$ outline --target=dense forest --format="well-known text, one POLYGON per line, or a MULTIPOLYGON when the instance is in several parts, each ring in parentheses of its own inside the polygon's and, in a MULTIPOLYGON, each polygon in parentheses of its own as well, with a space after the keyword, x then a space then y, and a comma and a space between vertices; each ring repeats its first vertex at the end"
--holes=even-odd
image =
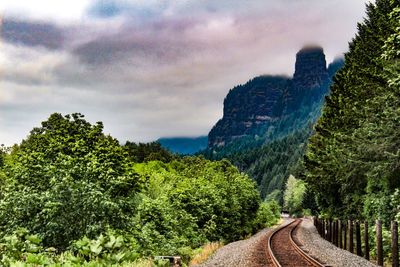
POLYGON ((358 33, 350 44, 349 51, 345 56, 345 64, 335 77, 330 96, 327 99, 322 116, 315 127, 315 134, 311 137, 304 160, 306 171, 304 177, 309 189, 315 195, 321 215, 344 218, 364 218, 369 220, 382 219, 387 223, 395 217, 399 220, 400 158, 400 2, 396 0, 377 0, 375 4, 368 4, 366 17, 363 22, 358 24, 358 33))
POLYGON ((256 181, 258 188, 263 199, 268 198, 276 199, 279 203, 283 203, 283 197, 282 193, 284 189, 286 181, 290 174, 296 175, 300 175, 303 166, 302 160, 308 140, 313 130, 312 126, 316 121, 320 115, 323 103, 322 99, 312 105, 305 105, 296 112, 270 124, 264 132, 255 138, 251 136, 242 138, 223 147, 201 152, 205 157, 214 160, 228 159, 230 161, 242 171, 246 173, 256 181))
POLYGON ((0 266, 16 265, 49 266, 103 266, 133 264, 144 258, 159 255, 181 255, 186 264, 202 245, 214 241, 228 242, 239 239, 275 222, 279 217, 279 207, 275 201, 262 202, 254 182, 226 160, 212 162, 200 157, 180 157, 170 154, 157 143, 137 144, 131 142, 121 145, 115 138, 104 134, 102 123, 90 124, 81 114, 63 115, 54 113, 39 127, 33 129, 30 134, 22 143, 11 148, 0 147, 0 266))

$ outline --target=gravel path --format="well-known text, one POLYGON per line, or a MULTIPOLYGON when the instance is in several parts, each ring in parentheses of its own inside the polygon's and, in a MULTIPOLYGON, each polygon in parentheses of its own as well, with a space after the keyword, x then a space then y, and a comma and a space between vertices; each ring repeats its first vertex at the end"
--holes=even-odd
POLYGON ((335 266, 339 267, 344 266, 354 267, 358 266, 362 267, 377 266, 370 262, 345 250, 340 249, 324 239, 320 237, 318 233, 311 220, 307 219, 304 219, 301 224, 296 233, 296 237, 298 241, 302 244, 301 248, 307 250, 309 254, 321 262, 329 266, 335 266))
POLYGON ((264 229, 255 235, 245 240, 237 241, 229 244, 217 250, 215 254, 209 258, 206 262, 200 265, 196 265, 196 267, 209 267, 213 266, 228 267, 244 267, 249 266, 253 267, 264 266, 266 265, 265 261, 266 261, 265 253, 263 244, 265 244, 267 239, 268 234, 270 231, 270 229, 264 229))

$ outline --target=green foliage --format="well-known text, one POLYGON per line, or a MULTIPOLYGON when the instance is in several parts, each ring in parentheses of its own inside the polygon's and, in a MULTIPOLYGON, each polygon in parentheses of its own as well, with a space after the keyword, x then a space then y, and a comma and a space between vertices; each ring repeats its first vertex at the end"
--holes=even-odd
POLYGON ((370 3, 367 7, 367 16, 364 21, 358 25, 358 33, 350 44, 350 50, 345 57, 345 65, 337 74, 321 118, 315 127, 316 133, 311 137, 305 158, 306 180, 311 190, 315 194, 319 209, 331 216, 353 218, 381 218, 387 220, 392 219, 394 215, 391 205, 390 195, 399 187, 400 161, 400 134, 398 130, 400 125, 400 101, 398 77, 400 73, 399 62, 399 2, 390 0, 377 0, 374 4, 370 3))
POLYGON ((110 266, 119 265, 124 262, 133 262, 140 256, 137 252, 138 248, 136 241, 131 237, 121 236, 111 232, 98 236, 97 239, 91 240, 85 237, 72 243, 70 251, 58 254, 55 248, 43 248, 42 240, 36 235, 32 235, 24 228, 16 230, 12 235, 5 236, 0 244, 0 251, 2 256, 0 259, 1 266, 96 266, 110 266))
POLYGON ((8 149, 3 145, 0 145, 0 200, 4 191, 4 187, 6 182, 6 175, 3 168, 7 157, 7 153, 8 149))
MULTIPOLYGON (((299 174, 302 169, 301 162, 300 162, 305 150, 307 140, 311 133, 311 129, 306 128, 279 140, 274 141, 241 156, 243 161, 250 163, 248 168, 246 168, 246 173, 253 177, 259 185, 262 197, 265 197, 276 190, 283 191, 287 177, 292 173, 299 174)), ((282 203, 282 199, 276 199, 282 203)))
MULTIPOLYGON (((226 161, 212 162, 199 158, 186 157, 179 162, 173 162, 169 165, 164 165, 160 163, 150 163, 146 165, 136 165, 135 170, 145 177, 149 177, 149 185, 148 189, 149 195, 156 199, 166 196, 169 200, 173 208, 184 211, 189 217, 185 219, 187 221, 191 219, 196 223, 193 227, 199 229, 201 235, 211 241, 215 241, 222 238, 226 240, 231 241, 253 232, 252 223, 248 218, 254 218, 259 205, 259 195, 253 182, 246 176, 240 174, 236 168, 226 161), (157 188, 161 185, 163 190, 157 188)), ((178 226, 173 226, 174 231, 181 228, 178 226)), ((181 230, 188 233, 191 228, 181 230)))
MULTIPOLYGON (((275 192, 275 199, 282 204, 282 196, 277 195, 279 191, 283 191, 286 180, 290 173, 300 174, 302 170, 301 159, 304 153, 308 138, 311 134, 311 128, 307 127, 281 138, 247 150, 242 150, 234 148, 232 143, 232 151, 225 155, 228 159, 240 169, 244 171, 257 182, 262 198, 267 198, 268 195, 275 192)), ((219 158, 219 152, 213 158, 219 158)), ((229 147, 222 151, 226 151, 230 151, 229 147)))
POLYGON ((282 191, 281 191, 277 189, 275 189, 275 190, 271 192, 271 193, 266 196, 265 201, 269 201, 271 200, 275 201, 279 203, 279 201, 283 198, 282 195, 282 191))
POLYGON ((391 206, 393 207, 395 218, 395 220, 399 222, 400 220, 400 190, 398 189, 396 189, 394 193, 391 196, 391 206))
POLYGON ((304 198, 306 191, 306 186, 304 182, 304 181, 296 179, 294 176, 290 175, 288 179, 286 184, 286 188, 284 194, 284 209, 285 209, 292 215, 301 213, 302 209, 302 206, 304 198))
POLYGON ((6 155, 6 147, 5 149, 4 145, 0 145, 0 168, 2 168, 3 167, 6 155))
POLYGON ((33 260, 35 254, 45 252, 41 244, 41 238, 36 235, 29 235, 29 232, 25 229, 21 228, 16 231, 11 235, 4 237, 0 244, 0 254, 1 256, 0 261, 1 265, 9 265, 12 261, 16 259, 21 260, 26 258, 28 262, 40 264, 44 263, 43 261, 35 262, 39 259, 33 260))
POLYGON ((138 251, 139 247, 136 241, 133 237, 119 235, 109 232, 104 235, 102 234, 92 241, 86 237, 72 243, 71 250, 74 256, 76 263, 83 263, 86 261, 94 261, 102 265, 118 264, 125 261, 133 261, 137 259, 139 255, 138 251))
MULTIPOLYGON (((388 227, 384 225, 383 224, 382 231, 382 235, 383 255, 384 259, 388 260, 391 256, 391 233, 388 227)), ((370 257, 375 260, 377 257, 376 235, 376 227, 369 227, 368 229, 370 253, 370 257)))
POLYGON ((52 114, 48 120, 42 123, 42 127, 33 129, 28 137, 14 152, 10 161, 4 166, 7 176, 14 178, 6 185, 0 206, 0 230, 9 233, 18 228, 23 227, 42 236, 45 245, 65 249, 71 241, 86 235, 93 237, 101 233, 109 226, 119 229, 126 229, 131 227, 130 215, 134 210, 131 195, 139 190, 142 182, 129 165, 123 150, 117 140, 102 133, 103 127, 101 123, 92 125, 84 120, 82 115, 78 114, 68 115, 64 117, 59 114, 52 114))
POLYGON ((194 255, 193 251, 207 242, 220 240, 231 241, 244 237, 277 220, 279 213, 276 203, 262 204, 255 183, 226 160, 212 162, 200 157, 179 158, 167 152, 156 143, 138 145, 129 142, 122 147, 115 138, 103 134, 102 123, 90 124, 80 114, 66 115, 54 114, 40 127, 33 129, 27 139, 9 151, 2 148, 0 174, 2 179, 0 201, 0 266, 121 266, 135 263, 139 257, 151 257, 157 255, 181 255, 186 263, 194 255))
POLYGON ((271 201, 266 201, 262 202, 256 216, 256 221, 255 221, 258 226, 257 228, 261 228, 273 226, 274 224, 278 223, 280 216, 280 207, 277 201, 273 200, 269 200, 271 201))
POLYGON ((164 162, 169 162, 173 160, 177 156, 174 156, 161 146, 161 144, 156 142, 146 143, 141 143, 137 144, 129 141, 122 147, 127 152, 129 160, 133 162, 139 163, 158 160, 164 162))

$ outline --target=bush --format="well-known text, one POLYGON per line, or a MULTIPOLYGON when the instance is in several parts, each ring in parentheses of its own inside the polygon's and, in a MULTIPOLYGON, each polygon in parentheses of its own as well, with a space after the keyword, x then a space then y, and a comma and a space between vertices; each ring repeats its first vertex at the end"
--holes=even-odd
POLYGON ((264 227, 268 227, 272 226, 278 222, 280 217, 280 207, 277 201, 273 200, 271 200, 267 202, 263 202, 260 206, 259 210, 258 210, 255 222, 256 224, 256 229, 259 229, 264 227))
POLYGON ((0 206, 0 231, 7 233, 22 227, 43 237, 44 245, 65 249, 72 240, 76 240, 84 236, 94 237, 104 231, 109 226, 119 229, 127 229, 131 227, 129 218, 134 211, 131 195, 138 191, 140 184, 139 178, 129 167, 124 153, 117 140, 102 133, 103 127, 101 123, 92 125, 85 121, 82 115, 78 114, 63 117, 59 114, 52 114, 48 120, 42 123, 42 127, 33 129, 28 137, 15 151, 12 160, 5 165, 6 174, 13 180, 6 185, 0 206))

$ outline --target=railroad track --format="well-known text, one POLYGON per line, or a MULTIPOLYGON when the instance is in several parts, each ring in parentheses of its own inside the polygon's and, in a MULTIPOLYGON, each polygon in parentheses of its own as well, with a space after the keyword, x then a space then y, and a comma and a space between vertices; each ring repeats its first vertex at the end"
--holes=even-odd
POLYGON ((298 219, 288 224, 278 228, 272 232, 268 239, 267 250, 268 256, 273 266, 277 267, 296 266, 296 267, 305 266, 315 267, 318 266, 325 266, 317 261, 300 248, 293 239, 293 235, 296 228, 300 223, 302 221, 298 219))

